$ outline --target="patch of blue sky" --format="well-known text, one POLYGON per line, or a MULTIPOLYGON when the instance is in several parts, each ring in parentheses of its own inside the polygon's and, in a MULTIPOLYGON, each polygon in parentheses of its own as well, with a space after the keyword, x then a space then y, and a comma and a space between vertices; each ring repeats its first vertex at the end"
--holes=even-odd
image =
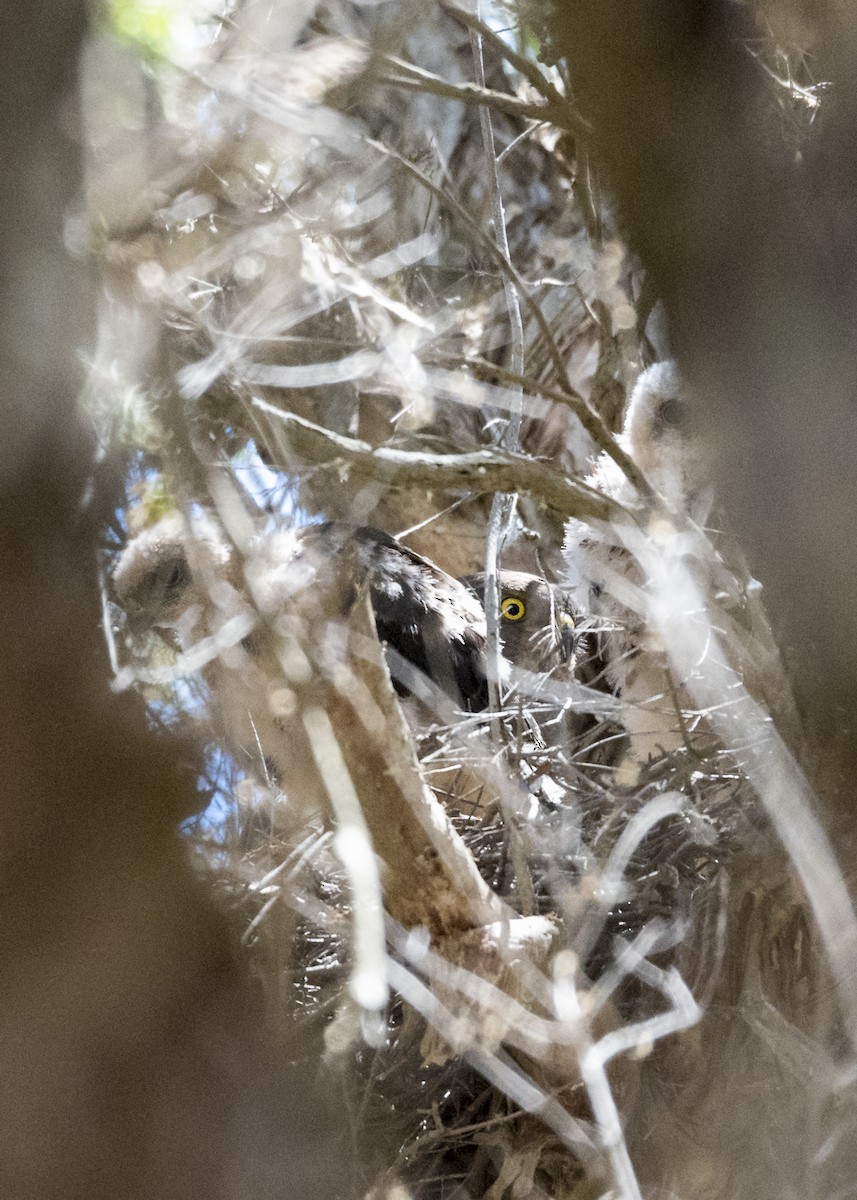
POLYGON ((188 818, 180 824, 178 831, 203 847, 210 865, 216 865, 220 854, 228 855, 238 830, 239 811, 234 792, 241 778, 232 756, 220 746, 212 744, 206 750, 205 769, 198 779, 199 791, 210 796, 209 803, 203 811, 188 818))
POLYGON ((263 459, 254 441, 250 440, 232 459, 231 468, 237 480, 258 509, 269 517, 271 527, 302 527, 323 522, 324 518, 307 513, 298 503, 298 485, 296 480, 284 472, 271 467, 263 459))
POLYGON ((513 49, 520 50, 520 26, 517 20, 513 20, 508 6, 493 0, 481 1, 479 14, 482 20, 508 45, 513 49))

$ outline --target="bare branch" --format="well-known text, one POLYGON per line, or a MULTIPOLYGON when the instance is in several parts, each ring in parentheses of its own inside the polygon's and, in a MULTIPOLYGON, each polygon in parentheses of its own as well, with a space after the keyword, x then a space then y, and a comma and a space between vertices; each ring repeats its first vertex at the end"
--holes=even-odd
POLYGON ((520 385, 530 393, 571 409, 595 443, 617 464, 642 498, 651 503, 657 503, 656 493, 639 468, 624 450, 596 410, 578 394, 555 388, 526 376, 481 359, 468 359, 467 366, 476 372, 512 385, 520 385))
POLYGON ((471 451, 459 454, 437 455, 392 449, 388 447, 375 448, 366 442, 336 434, 257 398, 253 404, 282 422, 286 436, 298 457, 315 464, 345 464, 352 471, 394 487, 421 487, 440 490, 469 490, 477 492, 525 492, 539 499, 565 517, 606 521, 634 517, 631 512, 610 498, 581 483, 566 478, 542 463, 527 456, 492 450, 471 451))
POLYGON ((385 60, 391 64, 393 70, 380 76, 383 82, 409 90, 423 92, 495 109, 510 116, 542 122, 551 119, 553 105, 528 102, 517 97, 469 82, 451 83, 423 69, 417 67, 393 56, 385 56, 385 60))
POLYGON ((441 0, 442 6, 447 12, 472 32, 476 33, 498 53, 504 57, 548 102, 545 113, 561 115, 563 126, 580 138, 588 140, 592 135, 592 126, 581 115, 567 97, 560 92, 531 60, 517 52, 488 25, 477 16, 449 0, 441 0))

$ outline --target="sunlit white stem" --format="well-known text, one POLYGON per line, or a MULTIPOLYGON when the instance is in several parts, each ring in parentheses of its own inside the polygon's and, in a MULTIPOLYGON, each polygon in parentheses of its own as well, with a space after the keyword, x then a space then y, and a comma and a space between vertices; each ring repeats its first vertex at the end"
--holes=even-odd
POLYGON ((304 711, 302 717, 312 755, 331 803, 337 823, 333 846, 345 869, 350 885, 354 918, 354 959, 349 990, 355 1001, 366 1010, 377 1011, 386 1004, 388 989, 382 889, 375 853, 359 799, 330 720, 322 709, 312 705, 304 711))

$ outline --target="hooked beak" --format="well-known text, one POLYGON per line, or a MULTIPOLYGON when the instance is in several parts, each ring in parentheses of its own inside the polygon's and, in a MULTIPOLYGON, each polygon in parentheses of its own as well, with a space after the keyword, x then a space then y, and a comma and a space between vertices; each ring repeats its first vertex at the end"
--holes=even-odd
POLYGON ((563 663, 568 663, 572 658, 575 647, 575 627, 574 620, 568 612, 560 612, 558 620, 559 630, 560 651, 563 663))

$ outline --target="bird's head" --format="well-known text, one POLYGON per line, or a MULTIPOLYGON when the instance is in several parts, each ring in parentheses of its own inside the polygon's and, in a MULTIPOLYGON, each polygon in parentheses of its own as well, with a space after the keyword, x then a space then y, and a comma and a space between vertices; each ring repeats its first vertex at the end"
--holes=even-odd
MULTIPOLYGON (((514 665, 530 671, 542 673, 569 664, 576 648, 575 624, 570 595, 541 577, 523 572, 500 570, 498 574, 498 604, 503 655, 514 665)), ((480 574, 463 579, 484 605, 485 577, 480 574)))
POLYGON ((194 523, 193 531, 180 513, 172 513, 129 540, 113 571, 113 584, 116 597, 126 613, 129 633, 136 638, 155 630, 176 641, 179 631, 189 635, 191 626, 199 622, 206 609, 206 591, 198 580, 195 568, 202 573, 222 577, 228 569, 230 557, 228 548, 209 522, 194 523))
POLYGON ((641 373, 631 394, 623 426, 623 439, 632 458, 661 494, 676 507, 688 510, 696 519, 704 519, 710 502, 708 483, 709 477, 704 445, 700 435, 699 413, 675 363, 664 361, 652 365, 641 373))

